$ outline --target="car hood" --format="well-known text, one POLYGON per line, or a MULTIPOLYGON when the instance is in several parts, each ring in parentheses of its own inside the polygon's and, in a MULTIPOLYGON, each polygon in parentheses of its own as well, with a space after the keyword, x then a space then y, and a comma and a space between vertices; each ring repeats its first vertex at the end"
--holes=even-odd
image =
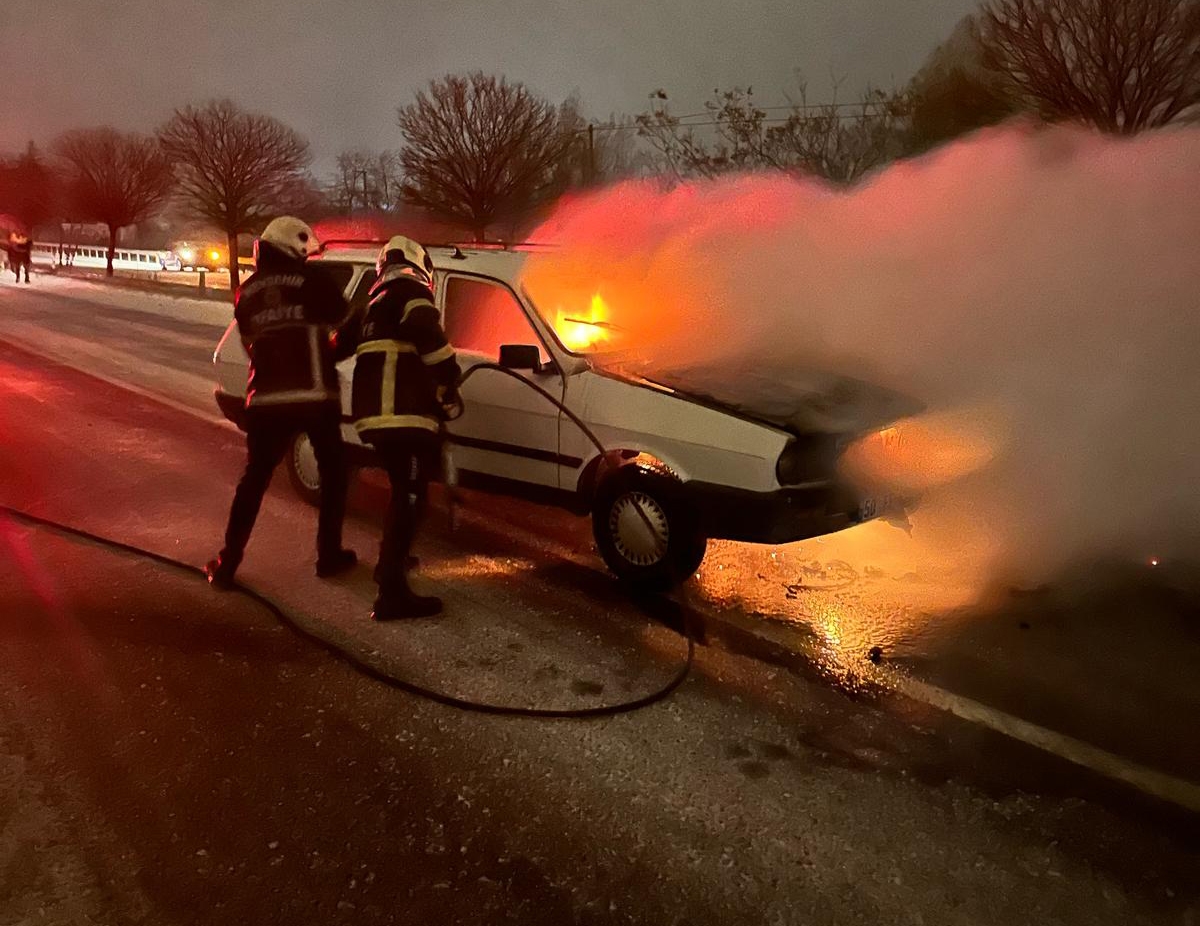
POLYGON ((602 365, 601 371, 610 376, 662 386, 685 398, 775 426, 795 434, 830 433, 862 433, 882 427, 900 418, 919 413, 925 407, 919 401, 890 389, 839 374, 793 368, 767 370, 725 365, 705 365, 661 367, 646 362, 625 362, 602 365))

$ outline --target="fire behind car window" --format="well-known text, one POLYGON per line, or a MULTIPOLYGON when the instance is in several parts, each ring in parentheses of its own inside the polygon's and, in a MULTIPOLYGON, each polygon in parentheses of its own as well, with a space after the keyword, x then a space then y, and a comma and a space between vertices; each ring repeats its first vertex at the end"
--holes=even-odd
POLYGON ((562 346, 572 353, 597 353, 617 349, 621 328, 612 323, 610 307, 600 292, 593 292, 589 295, 577 293, 561 294, 546 305, 539 304, 534 298, 535 307, 544 320, 551 326, 562 346))
POLYGON ((520 304, 509 289, 486 281, 451 276, 447 284, 444 313, 446 337, 457 349, 478 352, 494 360, 498 359, 501 345, 537 345, 543 361, 548 359, 545 349, 520 304))

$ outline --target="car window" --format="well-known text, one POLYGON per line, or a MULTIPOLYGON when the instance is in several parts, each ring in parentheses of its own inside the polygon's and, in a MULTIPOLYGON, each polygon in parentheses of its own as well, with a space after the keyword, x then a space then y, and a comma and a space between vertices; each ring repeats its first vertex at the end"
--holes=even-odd
POLYGON ((510 290, 503 286, 482 280, 451 276, 446 283, 444 310, 444 326, 448 340, 457 349, 481 353, 493 360, 498 360, 501 345, 537 345, 543 362, 549 359, 542 343, 520 304, 510 290))
POLYGON ((370 290, 376 279, 376 274, 373 268, 365 268, 349 301, 351 317, 361 316, 365 311, 369 300, 370 290))
POLYGON ((314 263, 320 270, 328 275, 344 294, 346 289, 354 273, 354 265, 348 262, 320 261, 314 263))

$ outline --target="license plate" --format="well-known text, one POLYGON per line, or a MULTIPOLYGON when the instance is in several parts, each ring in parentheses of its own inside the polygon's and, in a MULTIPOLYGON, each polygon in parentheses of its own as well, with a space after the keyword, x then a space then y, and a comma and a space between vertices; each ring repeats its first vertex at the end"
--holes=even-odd
POLYGON ((858 515, 859 521, 866 521, 874 519, 886 512, 892 506, 892 497, 887 495, 863 499, 860 501, 858 515))

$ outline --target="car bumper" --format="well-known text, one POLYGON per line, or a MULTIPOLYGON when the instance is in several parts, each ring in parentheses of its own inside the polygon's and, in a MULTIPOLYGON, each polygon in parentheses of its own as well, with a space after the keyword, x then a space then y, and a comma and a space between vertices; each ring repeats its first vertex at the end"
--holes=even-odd
POLYGON ((240 429, 244 431, 246 427, 245 412, 245 397, 241 395, 232 395, 218 388, 214 393, 216 404, 226 419, 234 423, 240 429))
POLYGON ((842 530, 886 513, 889 506, 880 500, 868 499, 849 487, 834 485, 805 488, 786 488, 770 492, 760 493, 711 484, 690 482, 683 485, 687 501, 698 515, 702 531, 709 538, 768 544, 785 544, 842 530))

